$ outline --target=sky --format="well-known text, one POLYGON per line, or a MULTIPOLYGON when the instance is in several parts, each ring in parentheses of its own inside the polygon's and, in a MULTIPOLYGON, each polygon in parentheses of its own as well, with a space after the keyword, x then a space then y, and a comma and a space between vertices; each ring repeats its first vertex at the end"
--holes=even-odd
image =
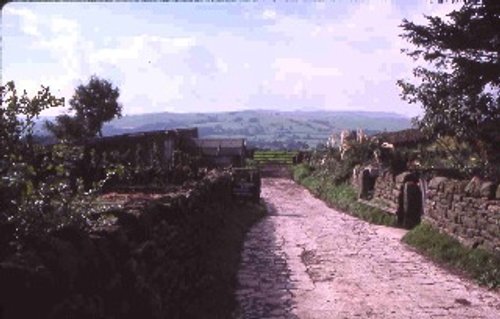
MULTIPOLYGON (((420 23, 425 23, 424 14, 444 16, 461 5, 427 0, 337 0, 333 1, 258 1, 182 3, 163 2, 159 3, 129 2, 110 3, 62 2, 35 3, 31 2, 11 2, 4 6, 1 14, 2 54, 2 84, 13 80, 19 90, 25 89, 30 94, 36 94, 41 85, 48 86, 55 96, 70 99, 76 87, 87 82, 92 74, 107 79, 120 89, 120 99, 124 114, 163 112, 215 112, 251 109, 296 110, 353 110, 393 112, 408 116, 417 116, 423 112, 418 105, 410 105, 400 98, 400 89, 396 85, 397 79, 411 79, 415 62, 400 51, 411 46, 397 35, 403 32, 399 26, 403 18, 420 23)), ((43 115, 55 115, 65 111, 68 107, 46 111, 43 115)))

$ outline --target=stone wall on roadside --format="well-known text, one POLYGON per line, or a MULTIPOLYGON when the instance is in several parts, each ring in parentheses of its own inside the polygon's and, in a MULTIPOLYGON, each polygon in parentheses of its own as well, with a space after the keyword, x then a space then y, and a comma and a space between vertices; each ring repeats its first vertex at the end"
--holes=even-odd
POLYGON ((469 181, 455 180, 442 177, 435 177, 429 181, 426 197, 424 220, 459 240, 465 245, 469 247, 480 247, 500 254, 500 186, 493 183, 475 178, 469 181))
POLYGON ((418 183, 418 179, 416 174, 410 172, 406 172, 396 175, 388 170, 382 170, 368 166, 369 167, 357 167, 354 171, 351 183, 359 192, 359 197, 362 198, 368 199, 384 208, 387 211, 396 214, 402 203, 402 195, 404 197, 405 183, 409 182, 418 183), (370 179, 370 177, 374 179, 374 183, 370 179))
POLYGON ((107 223, 89 232, 74 228, 64 228, 48 236, 33 237, 20 252, 0 261, 0 318, 189 318, 199 317, 199 307, 209 296, 203 293, 208 291, 214 280, 210 273, 207 256, 214 244, 214 239, 230 213, 234 212, 230 189, 230 175, 214 172, 188 190, 121 210, 109 211, 106 215, 107 223))
POLYGON ((403 172, 396 175, 389 171, 382 171, 374 181, 372 194, 373 192, 372 200, 376 206, 389 212, 397 215, 397 220, 399 225, 408 228, 412 228, 420 222, 423 211, 423 199, 421 187, 421 182, 417 174, 413 172, 403 172))
POLYGON ((384 171, 376 179, 373 198, 383 202, 385 204, 392 210, 395 212, 398 208, 398 203, 401 191, 402 191, 402 183, 401 178, 396 178, 396 176, 389 171, 384 171))
MULTIPOLYGON (((457 239, 468 247, 480 247, 496 253, 500 253, 500 186, 494 183, 476 178, 469 180, 460 180, 443 177, 433 177, 428 180, 419 176, 419 172, 406 172, 396 175, 387 170, 379 173, 367 202, 388 212, 397 214, 400 225, 412 227, 420 221, 420 216, 435 227, 457 239)), ((366 198, 364 192, 368 188, 363 180, 363 170, 367 169, 362 167, 354 169, 352 184, 358 190, 361 199, 366 198)))

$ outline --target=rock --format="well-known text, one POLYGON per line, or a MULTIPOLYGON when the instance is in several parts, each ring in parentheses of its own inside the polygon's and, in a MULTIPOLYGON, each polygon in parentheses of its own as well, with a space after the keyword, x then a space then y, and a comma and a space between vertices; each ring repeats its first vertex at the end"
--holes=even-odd
POLYGON ((397 184, 401 184, 405 182, 410 180, 412 177, 413 173, 409 172, 404 172, 396 176, 395 180, 397 184))
POLYGON ((462 180, 458 180, 460 181, 456 181, 456 187, 455 191, 462 194, 465 193, 465 189, 468 183, 469 182, 462 180))
POLYGON ((500 184, 497 186, 495 198, 498 199, 500 199, 500 184))
POLYGON ((444 192, 447 194, 454 194, 457 188, 456 181, 450 180, 445 183, 443 183, 444 192))
POLYGON ((500 216, 500 203, 496 204, 498 205, 490 204, 488 207, 488 211, 494 214, 499 214, 500 216))
POLYGON ((480 192, 481 183, 482 183, 480 178, 478 177, 473 177, 470 182, 469 182, 465 188, 465 191, 467 195, 471 196, 476 197, 480 195, 479 190, 480 192))
POLYGON ((448 179, 445 177, 434 177, 429 183, 428 187, 430 188, 428 189, 434 189, 438 190, 442 184, 446 182, 448 179))
POLYGON ((485 197, 489 199, 493 199, 495 196, 495 185, 491 182, 486 182, 481 184, 479 189, 479 193, 481 197, 485 197))

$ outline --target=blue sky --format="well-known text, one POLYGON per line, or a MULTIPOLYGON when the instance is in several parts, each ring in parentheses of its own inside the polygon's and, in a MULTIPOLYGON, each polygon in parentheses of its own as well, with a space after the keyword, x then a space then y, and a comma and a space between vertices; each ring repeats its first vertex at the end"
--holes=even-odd
MULTIPOLYGON (((421 113, 420 107, 401 101, 395 81, 410 77, 415 62, 399 51, 409 45, 397 36, 402 32, 398 26, 403 18, 422 23, 424 14, 444 16, 459 4, 434 4, 430 1, 362 0, 338 0, 321 2, 305 1, 299 2, 269 1, 221 3, 122 3, 93 3, 81 2, 39 3, 11 2, 2 9, 2 83, 14 79, 17 87, 33 94, 43 85, 48 85, 56 96, 70 98, 76 85, 87 82, 92 73, 111 81, 121 89, 120 100, 126 114, 158 112, 207 112, 230 111, 254 108, 286 110, 303 109, 387 111, 413 116, 421 113)), ((44 115, 56 115, 61 110, 49 110, 44 115)))

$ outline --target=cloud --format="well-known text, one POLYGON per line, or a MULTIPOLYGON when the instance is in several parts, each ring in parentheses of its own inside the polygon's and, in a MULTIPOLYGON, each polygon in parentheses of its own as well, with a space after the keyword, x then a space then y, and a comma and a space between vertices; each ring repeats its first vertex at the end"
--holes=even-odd
POLYGON ((144 34, 137 36, 126 36, 115 39, 116 43, 113 47, 101 49, 97 48, 91 53, 89 58, 92 63, 104 62, 117 63, 121 63, 132 60, 139 61, 146 61, 153 62, 157 60, 164 54, 179 54, 192 47, 197 43, 194 37, 163 37, 155 35, 150 35, 144 34))
POLYGON ((229 68, 227 63, 222 59, 221 58, 217 58, 216 62, 217 70, 223 73, 228 73, 229 68))
POLYGON ((386 1, 380 2, 342 4, 338 3, 291 3, 286 6, 253 4, 237 6, 168 6, 153 4, 140 4, 140 10, 135 10, 134 4, 93 4, 81 3, 34 6, 35 10, 23 3, 7 4, 3 13, 8 23, 3 31, 7 48, 3 73, 25 85, 48 84, 58 92, 70 97, 76 85, 86 81, 90 75, 96 74, 110 80, 120 87, 124 113, 172 111, 217 111, 268 107, 285 109, 309 107, 331 109, 338 109, 371 107, 372 110, 394 110, 407 114, 418 112, 418 107, 409 107, 401 100, 395 83, 397 79, 411 76, 413 61, 400 53, 400 49, 409 45, 397 35, 403 31, 397 27, 405 15, 416 22, 425 13, 431 14, 437 10, 442 15, 450 9, 447 5, 437 7, 421 4, 408 8, 386 1), (28 40, 15 38, 17 29, 24 33, 28 40), (26 56, 31 59, 36 68, 30 68, 26 56))
POLYGON ((293 58, 277 58, 273 64, 273 68, 277 69, 275 76, 275 79, 279 80, 283 80, 287 75, 292 74, 298 74, 308 80, 317 77, 334 77, 339 76, 343 73, 336 67, 330 66, 316 66, 309 63, 301 59, 293 58))
POLYGON ((273 20, 275 19, 277 15, 276 11, 269 9, 265 9, 262 14, 262 18, 265 20, 273 20))
POLYGON ((18 8, 13 5, 6 4, 2 11, 2 15, 8 15, 15 16, 20 18, 20 27, 21 31, 28 35, 33 36, 40 36, 39 26, 38 19, 34 12, 26 8, 18 8))

